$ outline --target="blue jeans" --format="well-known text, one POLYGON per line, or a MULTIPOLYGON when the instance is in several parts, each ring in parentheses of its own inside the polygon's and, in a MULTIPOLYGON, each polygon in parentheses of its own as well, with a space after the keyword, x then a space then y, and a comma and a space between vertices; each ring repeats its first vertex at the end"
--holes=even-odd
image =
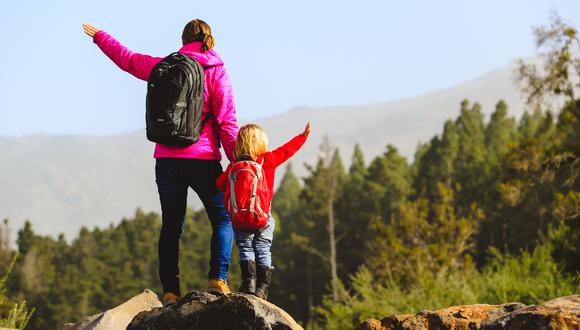
POLYGON ((179 240, 183 230, 186 208, 188 187, 191 187, 198 195, 204 206, 212 226, 213 233, 211 238, 209 279, 218 279, 227 280, 227 272, 229 267, 233 240, 233 229, 223 203, 223 194, 216 189, 216 178, 223 171, 220 162, 216 160, 184 159, 176 158, 158 158, 156 162, 155 171, 162 212, 162 225, 158 244, 159 274, 164 292, 171 292, 181 296, 179 278, 179 240))
POLYGON ((258 266, 264 266, 272 269, 271 249, 275 225, 275 219, 270 215, 267 225, 263 228, 253 231, 236 230, 236 240, 240 255, 240 261, 255 261, 258 266))

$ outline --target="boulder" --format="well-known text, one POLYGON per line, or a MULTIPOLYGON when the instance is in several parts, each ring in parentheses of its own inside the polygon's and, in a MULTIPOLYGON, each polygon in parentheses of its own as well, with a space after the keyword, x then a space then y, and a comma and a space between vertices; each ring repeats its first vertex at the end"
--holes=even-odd
POLYGON ((380 320, 372 319, 367 319, 356 328, 356 330, 380 330, 385 329, 382 325, 380 320))
POLYGON ((165 308, 155 308, 149 311, 139 313, 128 326, 127 330, 144 330, 189 329, 193 330, 200 329, 253 329, 257 330, 264 329, 273 330, 302 329, 291 316, 275 305, 254 296, 239 293, 235 293, 224 296, 218 296, 205 292, 193 291, 183 297, 179 303, 165 308))
POLYGON ((481 330, 516 329, 545 329, 576 330, 580 329, 580 295, 563 297, 551 300, 541 305, 533 305, 525 307, 495 319, 491 320, 482 326, 481 330))
POLYGON ((432 311, 424 311, 414 314, 407 314, 391 315, 381 320, 367 319, 355 329, 360 330, 370 329, 377 330, 430 330, 434 329, 441 330, 470 330, 479 329, 484 330, 515 329, 554 329, 563 330, 580 329, 580 295, 556 298, 541 305, 526 306, 520 303, 508 303, 500 305, 489 305, 485 304, 458 306, 432 311))
POLYGON ((157 307, 157 308, 163 306, 155 293, 147 289, 140 294, 130 299, 124 303, 114 308, 96 315, 90 316, 75 324, 68 324, 64 325, 63 330, 124 330, 134 317, 139 313, 143 311, 147 311, 157 307))

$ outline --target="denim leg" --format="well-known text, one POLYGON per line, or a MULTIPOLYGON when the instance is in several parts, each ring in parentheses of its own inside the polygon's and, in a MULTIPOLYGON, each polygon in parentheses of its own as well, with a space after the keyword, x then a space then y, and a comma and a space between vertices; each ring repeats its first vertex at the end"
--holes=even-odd
POLYGON ((259 266, 264 266, 272 269, 271 249, 273 237, 275 226, 275 222, 274 218, 270 215, 267 226, 263 228, 256 232, 253 242, 254 248, 256 255, 256 264, 259 266))
POLYGON ((187 191, 188 187, 184 180, 180 176, 180 172, 178 164, 171 159, 158 159, 156 165, 156 181, 161 204, 162 214, 162 224, 158 244, 159 274, 164 292, 171 292, 177 295, 181 295, 179 279, 179 240, 183 230, 186 208, 187 191))
POLYGON ((210 220, 213 232, 211 239, 211 245, 210 268, 208 275, 208 279, 219 279, 227 281, 227 272, 229 268, 232 246, 233 248, 233 228, 224 205, 224 194, 220 192, 212 196, 198 195, 201 199, 210 220))
POLYGON ((224 205, 224 194, 218 191, 216 185, 217 176, 223 171, 219 160, 204 160, 195 159, 188 160, 187 173, 189 184, 198 195, 204 206, 212 227, 212 233, 210 251, 210 269, 208 273, 209 279, 219 279, 227 281, 227 272, 229 268, 232 246, 233 248, 233 228, 224 205))
POLYGON ((238 248, 241 262, 248 261, 255 261, 255 256, 253 244, 254 236, 254 232, 238 230, 234 232, 236 236, 236 241, 238 248))

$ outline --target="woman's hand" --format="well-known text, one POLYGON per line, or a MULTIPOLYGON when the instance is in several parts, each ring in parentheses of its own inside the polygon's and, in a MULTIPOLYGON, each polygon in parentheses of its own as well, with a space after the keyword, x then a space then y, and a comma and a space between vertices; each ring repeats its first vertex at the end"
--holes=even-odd
POLYGON ((89 24, 84 23, 83 25, 83 29, 85 33, 86 34, 90 37, 93 38, 95 34, 96 33, 100 30, 89 24))
POLYGON ((311 127, 309 121, 306 125, 306 126, 302 134, 303 134, 307 139, 310 133, 311 127))

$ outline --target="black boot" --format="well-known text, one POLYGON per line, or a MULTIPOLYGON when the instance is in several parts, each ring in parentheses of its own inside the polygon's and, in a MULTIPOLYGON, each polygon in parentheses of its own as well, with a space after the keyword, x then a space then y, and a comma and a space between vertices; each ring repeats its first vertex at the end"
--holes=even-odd
POLYGON ((265 300, 267 300, 268 294, 268 288, 270 284, 273 268, 262 266, 257 266, 257 283, 255 293, 256 296, 265 300))
POLYGON ((256 266, 255 261, 244 261, 240 263, 242 275, 242 282, 241 286, 239 290, 240 292, 250 294, 254 294, 256 290, 256 266))

